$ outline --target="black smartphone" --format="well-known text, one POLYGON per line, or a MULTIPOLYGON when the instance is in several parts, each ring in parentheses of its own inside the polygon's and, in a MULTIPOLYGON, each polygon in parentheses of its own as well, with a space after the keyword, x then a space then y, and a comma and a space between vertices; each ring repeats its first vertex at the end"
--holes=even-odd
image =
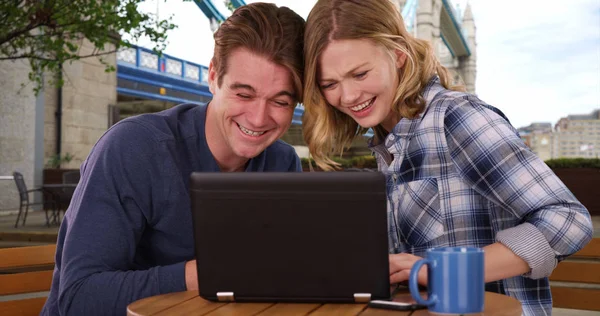
POLYGON ((368 303, 368 307, 383 309, 397 310, 402 311, 410 311, 427 308, 426 306, 417 304, 413 302, 386 301, 384 300, 373 300, 368 303))

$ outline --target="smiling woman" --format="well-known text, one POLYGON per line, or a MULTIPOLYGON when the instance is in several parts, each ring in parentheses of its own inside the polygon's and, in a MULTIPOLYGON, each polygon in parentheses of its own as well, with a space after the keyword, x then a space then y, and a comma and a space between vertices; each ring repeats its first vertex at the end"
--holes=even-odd
MULTIPOLYGON (((305 35, 305 113, 303 120, 305 139, 317 164, 324 169, 333 170, 338 166, 331 157, 340 154, 350 142, 369 128, 375 129, 375 135, 368 143, 376 158, 379 171, 386 175, 387 182, 390 283, 405 282, 412 268, 429 249, 439 247, 471 246, 484 249, 486 290, 513 296, 521 301, 524 315, 551 314, 551 295, 548 278, 557 263, 585 246, 593 235, 589 213, 541 159, 524 144, 516 130, 501 111, 457 87, 452 86, 449 74, 436 57, 430 43, 414 37, 406 30, 401 16, 389 0, 319 0, 308 17, 305 35)), ((426 269, 418 271, 418 281, 424 285, 430 280, 426 269)))

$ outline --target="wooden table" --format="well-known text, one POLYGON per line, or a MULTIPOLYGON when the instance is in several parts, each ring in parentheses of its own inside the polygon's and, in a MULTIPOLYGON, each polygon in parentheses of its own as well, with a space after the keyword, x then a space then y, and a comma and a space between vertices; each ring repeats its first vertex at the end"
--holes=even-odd
MULTIPOLYGON (((127 309, 127 316, 172 315, 240 315, 309 315, 367 315, 429 315, 426 309, 413 312, 407 312, 368 308, 366 304, 317 304, 269 303, 218 303, 205 300, 198 296, 198 291, 188 291, 154 296, 139 300, 130 304, 127 309)), ((513 315, 518 316, 522 313, 521 305, 519 301, 511 297, 486 291, 484 316, 496 315, 509 316, 513 315)), ((406 292, 397 295, 411 295, 406 292)))

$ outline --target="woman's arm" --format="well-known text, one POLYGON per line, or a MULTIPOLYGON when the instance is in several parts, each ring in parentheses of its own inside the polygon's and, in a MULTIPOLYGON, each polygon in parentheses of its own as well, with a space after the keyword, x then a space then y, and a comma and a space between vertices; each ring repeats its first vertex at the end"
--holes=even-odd
POLYGON ((550 275, 558 261, 584 247, 592 237, 592 227, 589 213, 543 161, 526 146, 504 116, 498 111, 473 100, 461 100, 464 104, 456 104, 448 107, 444 121, 446 140, 453 163, 459 175, 478 193, 500 207, 504 211, 521 220, 521 224, 498 232, 496 236, 496 242, 502 244, 506 249, 494 244, 486 258, 489 263, 495 265, 495 269, 504 271, 488 271, 506 277, 522 274, 523 270, 516 260, 509 259, 516 255, 528 264, 529 270, 525 271, 530 278, 542 278, 550 275))

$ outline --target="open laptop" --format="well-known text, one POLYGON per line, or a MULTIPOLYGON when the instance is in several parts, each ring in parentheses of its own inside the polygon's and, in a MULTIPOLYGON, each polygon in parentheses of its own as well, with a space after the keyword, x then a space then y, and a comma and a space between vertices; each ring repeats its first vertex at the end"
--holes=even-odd
POLYGON ((246 302, 250 301, 329 302, 366 302, 373 299, 390 299, 385 177, 379 172, 257 173, 192 173, 190 180, 190 191, 200 296, 208 300, 246 302))

